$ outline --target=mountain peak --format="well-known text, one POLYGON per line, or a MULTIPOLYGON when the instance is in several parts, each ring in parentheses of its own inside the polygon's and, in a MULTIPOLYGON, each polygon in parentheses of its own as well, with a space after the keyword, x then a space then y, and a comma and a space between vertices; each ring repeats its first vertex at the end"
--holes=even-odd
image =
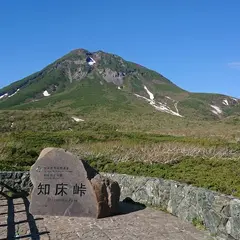
POLYGON ((120 57, 114 54, 107 53, 101 50, 95 52, 91 52, 82 48, 73 50, 40 71, 10 85, 0 90, 0 109, 19 108, 23 107, 26 108, 39 106, 44 107, 47 105, 58 106, 58 102, 63 102, 63 106, 68 106, 70 101, 75 106, 92 106, 106 107, 112 104, 120 109, 126 107, 126 103, 136 106, 131 111, 143 111, 138 109, 144 108, 166 113, 176 116, 185 117, 189 116, 201 118, 218 119, 240 112, 240 101, 224 95, 216 94, 200 94, 190 93, 180 88, 160 74, 137 64, 127 61, 120 57))
POLYGON ((77 48, 79 49, 75 49, 71 51, 70 52, 71 55, 72 53, 75 54, 80 54, 78 55, 83 54, 85 54, 90 51, 87 50, 82 48, 77 48))

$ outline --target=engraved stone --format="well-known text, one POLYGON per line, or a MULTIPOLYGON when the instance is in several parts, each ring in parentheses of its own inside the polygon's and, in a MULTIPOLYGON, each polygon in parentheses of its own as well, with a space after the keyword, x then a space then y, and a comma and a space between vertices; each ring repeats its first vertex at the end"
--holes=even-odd
POLYGON ((85 162, 72 154, 62 149, 52 148, 46 148, 41 153, 35 164, 31 168, 30 173, 30 177, 33 184, 33 188, 31 195, 30 212, 34 215, 68 216, 89 217, 99 218, 109 216, 118 212, 118 205, 120 194, 120 189, 118 183, 101 176, 98 172, 85 162))

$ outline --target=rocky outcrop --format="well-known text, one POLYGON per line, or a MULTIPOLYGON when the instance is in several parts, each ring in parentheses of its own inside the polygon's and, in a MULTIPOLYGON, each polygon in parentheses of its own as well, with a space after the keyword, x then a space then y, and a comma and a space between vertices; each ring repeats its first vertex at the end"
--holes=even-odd
POLYGON ((126 73, 114 71, 110 69, 106 68, 103 72, 100 72, 105 81, 107 81, 109 83, 113 83, 118 86, 121 86, 123 83, 123 81, 125 74, 126 73))

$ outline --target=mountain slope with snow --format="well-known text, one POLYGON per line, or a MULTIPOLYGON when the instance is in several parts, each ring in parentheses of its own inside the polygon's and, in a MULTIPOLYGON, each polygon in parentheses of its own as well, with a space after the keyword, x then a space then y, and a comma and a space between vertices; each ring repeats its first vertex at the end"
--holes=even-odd
POLYGON ((191 93, 182 89, 160 74, 135 63, 129 62, 116 55, 107 53, 100 51, 91 53, 84 49, 77 49, 57 60, 42 70, 19 81, 13 83, 0 90, 0 109, 32 109, 43 108, 78 111, 90 112, 100 108, 105 109, 104 111, 119 111, 144 113, 158 112, 160 117, 170 115, 173 117, 207 119, 219 119, 240 113, 240 100, 229 96, 217 94, 191 93))

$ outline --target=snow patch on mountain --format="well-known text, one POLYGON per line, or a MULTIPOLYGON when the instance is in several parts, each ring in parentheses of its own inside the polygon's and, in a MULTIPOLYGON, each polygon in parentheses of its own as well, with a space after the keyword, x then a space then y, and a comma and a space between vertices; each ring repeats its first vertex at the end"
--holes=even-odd
POLYGON ((178 115, 180 115, 179 112, 177 105, 178 105, 178 102, 176 102, 175 101, 174 106, 178 115))
POLYGON ((178 101, 177 101, 173 99, 168 96, 166 96, 164 97, 174 102, 174 106, 176 110, 177 114, 181 115, 179 113, 179 111, 177 105, 178 105, 178 101))
POLYGON ((218 115, 218 112, 214 110, 211 110, 211 112, 217 115, 218 115))
POLYGON ((121 87, 119 86, 118 85, 118 89, 121 90, 121 87))
POLYGON ((148 94, 150 99, 153 100, 154 100, 154 97, 153 92, 152 94, 144 84, 144 88, 148 94))
POLYGON ((96 62, 94 59, 89 56, 88 56, 86 60, 89 66, 90 65, 91 66, 95 64, 96 62))
POLYGON ((166 99, 167 97, 167 99, 175 101, 176 100, 174 100, 168 96, 165 96, 166 99))
POLYGON ((74 117, 73 115, 72 119, 76 122, 83 122, 84 120, 77 117, 74 117))
POLYGON ((154 97, 153 93, 152 93, 148 90, 146 86, 144 86, 144 88, 147 92, 149 96, 149 100, 147 97, 142 96, 138 94, 133 94, 136 96, 145 100, 146 101, 157 110, 160 111, 171 114, 171 115, 180 116, 178 117, 182 117, 184 116, 180 115, 178 110, 177 105, 178 102, 175 102, 174 107, 175 105, 176 112, 170 109, 170 107, 169 107, 165 104, 160 102, 156 102, 154 99, 154 97))
POLYGON ((238 102, 238 99, 234 98, 230 98, 236 102, 238 102))
POLYGON ((46 89, 43 93, 43 96, 47 97, 51 95, 46 89))
POLYGON ((151 100, 143 96, 137 94, 133 94, 136 96, 140 98, 142 98, 148 102, 149 102, 150 104, 151 100))
POLYGON ((222 103, 227 106, 229 105, 228 100, 226 99, 224 99, 222 103))
POLYGON ((1 94, 0 99, 2 99, 8 96, 8 93, 6 93, 2 95, 1 94))
POLYGON ((9 98, 13 96, 19 92, 20 90, 21 89, 17 89, 17 91, 16 91, 12 94, 8 96, 9 98))
POLYGON ((209 105, 215 110, 211 110, 214 114, 218 115, 222 113, 222 109, 221 111, 220 107, 213 105, 209 105))

